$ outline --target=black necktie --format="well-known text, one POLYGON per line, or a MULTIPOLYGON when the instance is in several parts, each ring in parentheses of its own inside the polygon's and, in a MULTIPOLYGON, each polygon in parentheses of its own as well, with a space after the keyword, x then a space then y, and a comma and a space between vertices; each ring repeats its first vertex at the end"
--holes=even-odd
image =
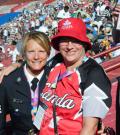
POLYGON ((37 84, 39 80, 36 78, 32 78, 34 79, 30 82, 32 83, 31 88, 34 92, 37 86, 37 84))

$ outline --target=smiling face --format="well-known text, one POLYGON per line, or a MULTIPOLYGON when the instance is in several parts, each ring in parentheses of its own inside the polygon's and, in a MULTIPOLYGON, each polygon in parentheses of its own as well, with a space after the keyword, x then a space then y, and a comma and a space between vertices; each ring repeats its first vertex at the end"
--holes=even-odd
POLYGON ((28 40, 28 41, 26 45, 24 56, 27 63, 27 68, 28 72, 29 72, 34 75, 36 75, 40 73, 43 69, 46 63, 48 55, 44 48, 34 40, 32 39, 28 40))
POLYGON ((68 66, 73 66, 74 68, 79 66, 82 62, 82 60, 85 54, 85 50, 81 42, 75 39, 71 38, 67 38, 69 37, 66 38, 62 38, 59 43, 59 49, 61 54, 62 54, 64 61, 67 67, 68 66))

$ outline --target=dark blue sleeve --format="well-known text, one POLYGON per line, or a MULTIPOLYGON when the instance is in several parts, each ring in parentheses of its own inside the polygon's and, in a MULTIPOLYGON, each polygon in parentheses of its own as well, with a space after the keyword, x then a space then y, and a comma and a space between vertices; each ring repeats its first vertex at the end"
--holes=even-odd
POLYGON ((6 135, 6 129, 5 131, 6 127, 6 121, 7 107, 7 103, 6 92, 5 88, 1 83, 0 88, 0 135, 6 135))

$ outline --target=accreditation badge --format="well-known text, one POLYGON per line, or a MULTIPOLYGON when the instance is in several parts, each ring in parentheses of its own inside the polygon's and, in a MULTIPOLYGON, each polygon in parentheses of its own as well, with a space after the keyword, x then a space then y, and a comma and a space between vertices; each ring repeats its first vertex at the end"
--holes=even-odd
POLYGON ((37 111, 35 118, 33 123, 38 130, 40 130, 40 129, 44 115, 47 108, 49 108, 43 103, 41 101, 37 111))

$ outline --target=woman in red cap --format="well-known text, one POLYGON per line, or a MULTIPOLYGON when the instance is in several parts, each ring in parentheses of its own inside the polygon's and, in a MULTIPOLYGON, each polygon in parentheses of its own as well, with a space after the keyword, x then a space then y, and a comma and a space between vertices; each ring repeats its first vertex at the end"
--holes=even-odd
POLYGON ((57 63, 52 69, 49 75, 46 85, 41 94, 41 100, 47 107, 41 124, 40 131, 39 135, 52 135, 56 134, 63 135, 95 135, 99 121, 99 119, 103 119, 106 115, 111 105, 111 94, 110 96, 111 89, 111 85, 109 80, 101 66, 92 59, 85 56, 87 50, 91 49, 91 44, 86 34, 86 27, 84 23, 81 19, 74 18, 62 19, 58 24, 58 33, 53 37, 51 41, 52 45, 56 50, 60 51, 56 58, 57 63))
POLYGON ((53 134, 60 135, 95 135, 98 127, 99 120, 104 118, 109 110, 111 103, 111 86, 110 82, 103 69, 96 61, 90 58, 85 55, 87 50, 91 49, 91 44, 86 34, 86 27, 84 23, 81 19, 73 18, 68 18, 61 20, 58 24, 58 32, 51 40, 52 45, 56 50, 60 52, 52 59, 46 64, 49 66, 49 75, 46 82, 43 90, 41 93, 40 104, 37 115, 40 120, 39 130, 40 129, 39 135, 55 135, 53 134))

